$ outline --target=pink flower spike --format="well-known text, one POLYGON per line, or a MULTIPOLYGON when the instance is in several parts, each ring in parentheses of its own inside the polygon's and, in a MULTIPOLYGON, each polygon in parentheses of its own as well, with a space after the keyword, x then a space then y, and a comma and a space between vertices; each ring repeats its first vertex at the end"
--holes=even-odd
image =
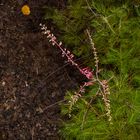
POLYGON ((48 30, 46 26, 43 24, 44 25, 40 24, 42 32, 44 33, 42 34, 47 34, 47 38, 49 39, 49 43, 50 41, 52 45, 57 47, 61 50, 62 54, 62 57, 66 57, 67 58, 67 62, 71 63, 72 65, 77 67, 77 68, 81 73, 82 74, 86 76, 87 78, 87 79, 91 80, 93 77, 93 72, 89 70, 91 69, 87 68, 82 68, 84 69, 80 68, 80 66, 73 60, 74 56, 70 51, 65 48, 64 48, 60 45, 62 45, 62 42, 57 42, 57 38, 53 35, 55 34, 52 34, 50 30, 48 30))

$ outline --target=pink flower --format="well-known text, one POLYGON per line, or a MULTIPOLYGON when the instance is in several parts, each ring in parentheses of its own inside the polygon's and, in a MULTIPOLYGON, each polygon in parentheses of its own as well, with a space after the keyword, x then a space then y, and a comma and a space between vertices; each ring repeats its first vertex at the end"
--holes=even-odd
POLYGON ((87 66, 86 68, 80 69, 80 72, 84 75, 89 79, 92 79, 93 77, 93 73, 87 66))

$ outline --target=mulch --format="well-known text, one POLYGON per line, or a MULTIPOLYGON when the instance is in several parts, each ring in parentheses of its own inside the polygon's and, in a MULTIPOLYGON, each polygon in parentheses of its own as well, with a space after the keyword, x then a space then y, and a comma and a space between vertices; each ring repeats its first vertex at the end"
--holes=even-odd
POLYGON ((48 108, 47 107, 63 99, 66 91, 76 89, 81 82, 83 81, 84 77, 71 66, 66 64, 63 58, 61 58, 61 53, 58 49, 51 46, 45 36, 42 35, 39 28, 39 23, 43 21, 43 12, 42 7, 46 4, 50 6, 58 6, 60 7, 65 5, 65 2, 62 0, 57 2, 56 0, 31 0, 27 2, 31 8, 31 15, 25 17, 21 12, 22 0, 2 0, 0 3, 0 140, 60 140, 59 132, 61 125, 62 121, 62 117, 60 113, 60 106, 57 104, 48 108))

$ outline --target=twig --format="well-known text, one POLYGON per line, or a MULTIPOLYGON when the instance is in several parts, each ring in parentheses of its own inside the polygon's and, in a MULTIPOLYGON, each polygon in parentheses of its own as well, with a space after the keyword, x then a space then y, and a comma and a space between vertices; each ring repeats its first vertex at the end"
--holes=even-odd
POLYGON ((43 108, 43 112, 52 107, 59 104, 60 103, 67 101, 67 99, 63 99, 63 100, 58 101, 53 104, 52 104, 48 106, 44 109, 43 108))

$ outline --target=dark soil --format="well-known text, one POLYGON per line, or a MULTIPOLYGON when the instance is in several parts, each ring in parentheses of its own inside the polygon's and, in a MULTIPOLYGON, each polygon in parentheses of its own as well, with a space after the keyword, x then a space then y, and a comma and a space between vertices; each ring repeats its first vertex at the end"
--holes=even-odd
POLYGON ((47 109, 46 110, 47 106, 54 104, 59 101, 62 100, 67 90, 72 90, 76 88, 83 79, 78 72, 72 72, 76 70, 70 66, 64 67, 65 64, 63 59, 61 57, 61 52, 54 47, 50 46, 45 36, 40 33, 39 24, 42 20, 43 15, 42 8, 43 5, 46 4, 60 7, 65 5, 64 1, 50 0, 30 0, 28 3, 31 9, 31 15, 27 16, 22 15, 20 10, 22 5, 22 0, 4 0, 0 2, 0 140, 56 140, 60 139, 58 132, 60 128, 61 122, 60 108, 57 104, 47 109))

